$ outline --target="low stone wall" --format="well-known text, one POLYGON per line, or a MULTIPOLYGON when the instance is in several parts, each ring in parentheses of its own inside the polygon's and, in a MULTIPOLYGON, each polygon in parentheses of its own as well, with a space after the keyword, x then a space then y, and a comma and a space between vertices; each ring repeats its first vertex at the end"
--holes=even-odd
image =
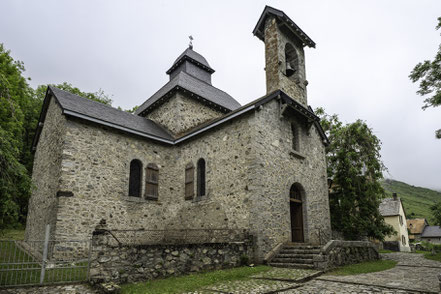
POLYGON ((247 242, 223 243, 189 244, 175 245, 126 245, 116 244, 109 239, 108 236, 94 236, 91 260, 90 278, 93 284, 112 281, 118 284, 186 274, 206 270, 221 269, 235 267, 248 262, 248 257, 253 256, 251 243, 247 242))
POLYGON ((331 240, 324 246, 320 255, 314 257, 314 266, 319 269, 326 270, 344 265, 357 263, 372 260, 378 260, 380 256, 375 244, 367 241, 351 241, 331 240))

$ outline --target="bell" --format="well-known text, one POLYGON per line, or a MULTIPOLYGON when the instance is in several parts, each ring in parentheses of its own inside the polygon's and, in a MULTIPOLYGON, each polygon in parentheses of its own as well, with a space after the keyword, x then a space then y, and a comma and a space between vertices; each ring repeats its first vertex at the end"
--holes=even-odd
POLYGON ((295 72, 295 70, 291 67, 290 63, 286 63, 286 74, 288 77, 294 74, 295 72))

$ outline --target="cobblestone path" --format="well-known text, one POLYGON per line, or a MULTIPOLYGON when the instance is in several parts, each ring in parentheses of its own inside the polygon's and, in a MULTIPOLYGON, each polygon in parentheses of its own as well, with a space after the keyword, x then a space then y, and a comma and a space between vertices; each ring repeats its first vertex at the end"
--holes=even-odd
MULTIPOLYGON (((388 291, 397 291, 401 290, 409 292, 383 292, 386 293, 439 293, 440 289, 437 275, 441 273, 441 263, 439 262, 425 259, 422 254, 402 253, 391 253, 387 254, 382 254, 382 258, 399 261, 395 268, 380 272, 357 275, 349 276, 321 276, 316 280, 324 282, 328 281, 337 282, 341 282, 361 286, 359 287, 371 286, 382 287, 392 289, 388 291)), ((355 292, 358 293, 370 293, 368 292, 355 292)))

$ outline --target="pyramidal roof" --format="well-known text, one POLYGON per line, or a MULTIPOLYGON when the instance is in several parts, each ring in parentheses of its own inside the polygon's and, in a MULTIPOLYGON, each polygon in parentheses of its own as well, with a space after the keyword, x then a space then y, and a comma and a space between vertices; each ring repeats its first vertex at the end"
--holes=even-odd
POLYGON ((192 49, 192 47, 189 47, 175 60, 172 66, 166 73, 168 74, 172 72, 172 71, 184 61, 187 60, 194 63, 199 66, 211 73, 215 72, 214 71, 210 66, 207 61, 203 56, 192 49))
POLYGON ((172 96, 175 91, 181 91, 188 92, 191 96, 212 107, 216 108, 225 113, 232 111, 240 107, 240 103, 227 93, 211 85, 211 74, 215 72, 210 66, 206 59, 200 54, 194 51, 192 47, 189 47, 176 59, 171 67, 167 72, 170 76, 170 80, 139 107, 134 113, 138 115, 142 115, 149 112, 159 106, 172 96), (193 64, 193 69, 189 69, 187 62, 193 64))

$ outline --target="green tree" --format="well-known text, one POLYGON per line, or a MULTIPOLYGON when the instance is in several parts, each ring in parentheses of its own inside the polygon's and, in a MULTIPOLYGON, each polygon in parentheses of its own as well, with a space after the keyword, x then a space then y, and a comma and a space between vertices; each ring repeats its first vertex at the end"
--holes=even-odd
POLYGON ((364 121, 360 120, 349 124, 343 124, 336 115, 327 115, 320 107, 316 112, 322 119, 321 123, 330 141, 330 145, 326 147, 326 153, 328 168, 328 177, 333 180, 330 196, 331 224, 333 229, 342 232, 345 238, 354 240, 364 236, 371 237, 381 240, 394 232, 393 228, 385 223, 379 211, 379 205, 385 193, 380 183, 384 167, 380 155, 381 143, 364 121))
MULTIPOLYGON (((441 43, 435 57, 432 61, 426 60, 417 64, 414 68, 409 76, 412 82, 420 81, 419 85, 419 89, 416 93, 422 96, 426 96, 422 109, 424 110, 430 107, 436 107, 441 105, 441 43)), ((441 139, 441 129, 438 129, 435 134, 438 139, 441 139)), ((436 26, 436 30, 441 29, 441 16, 438 19, 438 25, 436 26)))
POLYGON ((436 225, 441 226, 441 202, 438 202, 434 204, 430 208, 433 214, 432 222, 436 225))
POLYGON ((30 178, 23 162, 22 150, 24 145, 23 140, 25 135, 24 128, 25 113, 23 111, 27 104, 28 99, 32 96, 32 90, 27 83, 26 79, 22 75, 24 68, 22 63, 13 59, 10 55, 10 51, 6 50, 2 44, 0 44, 0 229, 10 226, 24 219, 26 215, 26 208, 20 205, 28 202, 30 187, 30 178))
MULTIPOLYGON (((31 178, 33 162, 33 155, 31 147, 46 91, 48 85, 42 85, 33 90, 28 84, 26 78, 22 75, 25 70, 22 62, 14 60, 8 52, 0 42, 0 230, 9 227, 25 223, 31 186, 31 178)), ((82 91, 67 82, 53 86, 61 89, 98 102, 111 105, 112 100, 101 90, 91 93, 82 91)))

